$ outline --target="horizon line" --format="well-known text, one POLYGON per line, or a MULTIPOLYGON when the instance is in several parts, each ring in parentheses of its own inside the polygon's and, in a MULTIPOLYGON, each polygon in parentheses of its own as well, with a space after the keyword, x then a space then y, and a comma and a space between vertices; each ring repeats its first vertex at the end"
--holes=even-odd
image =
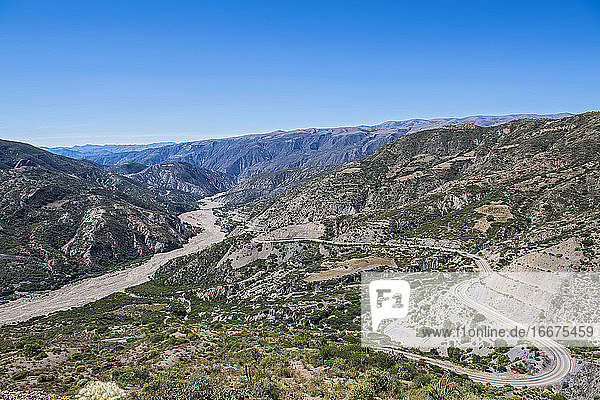
MULTIPOLYGON (((566 112, 540 113, 518 113, 496 114, 474 114, 457 117, 444 117, 396 119, 391 119, 381 122, 373 124, 346 125, 338 126, 324 126, 320 127, 314 126, 310 126, 302 128, 284 129, 277 129, 266 132, 253 132, 220 136, 208 137, 200 139, 168 140, 162 141, 140 142, 131 142, 123 143, 107 142, 102 144, 96 143, 75 144, 58 146, 38 145, 25 141, 1 138, 0 139, 5 140, 16 141, 29 144, 33 146, 45 149, 72 149, 78 147, 95 146, 99 147, 106 146, 147 146, 164 144, 165 146, 175 144, 188 143, 233 138, 238 138, 250 136, 265 135, 280 133, 285 133, 315 129, 319 130, 370 127, 376 127, 390 123, 397 123, 413 121, 421 121, 456 120, 471 118, 524 116, 520 119, 527 119, 527 116, 539 116, 546 117, 562 115, 565 117, 572 116, 589 112, 594 112, 594 110, 589 110, 578 113, 566 112)), ((139 137, 148 136, 148 134, 139 136, 139 137)))

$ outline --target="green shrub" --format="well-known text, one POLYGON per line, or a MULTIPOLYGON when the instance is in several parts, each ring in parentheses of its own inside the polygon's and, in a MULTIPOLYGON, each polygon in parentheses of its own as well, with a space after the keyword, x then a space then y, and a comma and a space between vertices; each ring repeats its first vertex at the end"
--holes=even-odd
POLYGON ((25 379, 27 376, 27 372, 23 371, 17 371, 12 374, 11 377, 13 380, 17 381, 25 379))
POLYGON ((54 375, 50 374, 39 374, 37 378, 37 382, 40 383, 49 382, 54 381, 55 378, 54 375))
POLYGON ((147 370, 143 368, 119 367, 121 368, 114 368, 111 372, 112 379, 118 384, 122 386, 141 385, 149 379, 149 374, 147 370))
POLYGON ((23 355, 24 356, 30 358, 36 357, 37 355, 41 353, 41 348, 39 344, 35 343, 27 343, 26 345, 25 343, 21 351, 23 355))
POLYGON ((141 392, 141 400, 239 400, 244 400, 257 399, 257 396, 252 396, 240 390, 228 390, 216 387, 208 383, 204 379, 194 378, 186 380, 177 379, 177 377, 171 376, 165 376, 154 380, 144 385, 141 392))
POLYGON ((375 394, 372 388, 368 385, 364 383, 355 383, 350 389, 346 397, 346 400, 375 400, 375 394))

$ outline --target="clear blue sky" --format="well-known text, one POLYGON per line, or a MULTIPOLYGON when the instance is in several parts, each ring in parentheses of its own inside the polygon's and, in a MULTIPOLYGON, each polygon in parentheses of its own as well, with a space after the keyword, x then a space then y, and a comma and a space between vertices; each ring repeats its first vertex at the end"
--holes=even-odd
POLYGON ((66 145, 90 143, 140 143, 189 140, 285 129, 379 123, 388 120, 481 114, 580 112, 600 109, 600 0, 525 1, 351 1, 286 1, 166 1, 94 0, 0 1, 0 137, 43 145, 66 145))

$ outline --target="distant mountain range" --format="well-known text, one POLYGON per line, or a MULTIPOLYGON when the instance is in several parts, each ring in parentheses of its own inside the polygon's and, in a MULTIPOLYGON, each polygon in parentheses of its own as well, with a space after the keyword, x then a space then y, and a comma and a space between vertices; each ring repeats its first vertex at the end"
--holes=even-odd
POLYGON ((414 133, 422 130, 438 128, 445 126, 459 125, 464 124, 470 124, 484 127, 498 125, 515 120, 526 119, 558 119, 575 115, 570 113, 558 113, 554 114, 512 114, 497 116, 484 116, 480 115, 457 118, 418 119, 414 119, 399 121, 389 121, 373 126, 378 128, 389 127, 400 127, 409 129, 407 133, 414 133))
POLYGON ((283 170, 287 169, 338 164, 371 154, 382 146, 410 133, 451 125, 472 124, 480 126, 492 126, 523 118, 537 119, 542 118, 556 119, 571 115, 564 113, 547 115, 529 114, 518 114, 499 116, 473 116, 462 118, 418 119, 385 122, 379 125, 320 129, 316 128, 248 135, 230 138, 214 139, 174 144, 153 144, 143 148, 132 148, 128 146, 78 146, 70 148, 50 148, 52 152, 78 158, 86 158, 99 164, 114 165, 131 162, 150 165, 176 161, 189 163, 198 167, 217 171, 231 175, 240 181, 262 172, 283 170))
MULTIPOLYGON (((487 198, 505 202, 513 211, 515 225, 499 228, 517 231, 526 229, 528 221, 554 221, 571 213, 584 219, 584 207, 597 207, 597 198, 590 194, 589 182, 597 182, 597 170, 585 163, 597 163, 598 113, 590 113, 553 121, 564 115, 554 114, 541 121, 539 115, 495 127, 491 126, 525 115, 389 122, 371 127, 309 129, 178 144, 154 145, 131 152, 128 146, 82 146, 93 161, 67 158, 18 142, 0 141, 0 295, 54 288, 79 277, 102 272, 122 262, 181 245, 192 232, 173 215, 189 209, 200 197, 221 193, 218 199, 236 206, 271 198, 250 211, 257 224, 269 229, 306 221, 326 222, 330 235, 356 235, 355 227, 362 233, 372 220, 387 230, 381 236, 422 233, 434 236, 443 224, 450 231, 449 216, 460 213, 453 221, 467 221, 463 214, 487 198), (551 174, 539 182, 555 185, 541 197, 526 189, 537 187, 540 174, 551 174)), ((473 216, 457 233, 473 238, 473 216)))
POLYGON ((94 145, 90 144, 67 147, 54 147, 50 148, 46 147, 41 147, 42 149, 53 152, 53 153, 77 159, 91 159, 94 157, 124 152, 139 151, 154 148, 163 147, 171 144, 175 144, 175 142, 161 142, 161 143, 121 145, 112 145, 108 144, 104 145, 94 145))

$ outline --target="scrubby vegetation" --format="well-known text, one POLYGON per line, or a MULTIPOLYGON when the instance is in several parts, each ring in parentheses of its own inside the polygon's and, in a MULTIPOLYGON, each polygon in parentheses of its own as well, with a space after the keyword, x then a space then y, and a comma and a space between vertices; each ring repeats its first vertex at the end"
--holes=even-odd
MULTIPOLYGON (((597 270, 600 232, 598 225, 598 113, 557 121, 519 121, 492 129, 469 126, 439 129, 407 137, 386 146, 372 156, 357 160, 273 199, 258 204, 252 209, 222 211, 220 216, 227 224, 228 238, 196 254, 174 259, 162 266, 150 281, 84 306, 8 327, 0 332, 0 388, 14 390, 32 388, 49 393, 75 394, 98 381, 113 382, 132 399, 251 399, 290 400, 298 398, 364 400, 510 399, 514 400, 563 399, 563 394, 576 392, 577 383, 534 389, 522 389, 476 384, 469 379, 397 353, 374 351, 360 345, 360 270, 385 271, 472 271, 472 260, 453 252, 418 246, 421 240, 443 240, 473 251, 486 250, 494 267, 512 266, 525 256, 549 257, 579 271, 597 270), (327 238, 342 241, 358 240, 365 245, 344 245, 304 240, 282 243, 254 243, 252 233, 244 231, 245 218, 256 218, 260 227, 273 228, 301 221, 323 222, 327 238), (368 266, 368 257, 382 258, 385 262, 368 266), (415 244, 404 249, 391 245, 400 242, 415 244)), ((433 350, 426 355, 449 360, 458 365, 490 372, 532 373, 522 357, 543 361, 538 348, 522 348, 518 359, 508 357, 505 341, 486 354, 451 346, 444 356, 433 350)), ((44 187, 30 196, 31 204, 19 211, 30 218, 51 215, 58 222, 59 211, 48 211, 43 207, 60 200, 60 213, 74 213, 82 204, 56 188, 44 187)), ((66 224, 62 233, 58 223, 34 224, 39 220, 26 219, 29 229, 42 229, 56 250, 77 227, 66 224)), ((33 259, 26 280, 19 278, 19 291, 52 286, 33 259)), ((60 262, 54 265, 67 281, 91 271, 71 263, 66 271, 60 262)), ((590 361, 600 358, 598 349, 572 349, 576 357, 590 361)), ((474 324, 485 321, 483 316, 473 315, 474 324)), ((25 242, 30 230, 16 237, 25 242)), ((98 252, 110 250, 98 243, 98 252)), ((106 193, 93 190, 89 196, 106 193)), ((13 294, 8 285, 3 294, 13 294)))
POLYGON ((420 249, 416 252, 383 246, 349 246, 321 245, 309 242, 272 245, 269 256, 257 259, 239 267, 215 268, 225 255, 259 246, 239 237, 209 248, 195 256, 178 259, 169 266, 169 274, 159 273, 157 279, 130 289, 128 294, 116 294, 85 306, 19 325, 3 332, 0 338, 5 360, 25 360, 27 366, 15 375, 16 364, 5 362, 0 366, 5 372, 12 371, 13 377, 0 383, 5 388, 36 388, 54 393, 75 393, 94 381, 114 382, 133 399, 296 399, 301 394, 324 399, 463 399, 494 399, 513 395, 525 399, 537 399, 543 392, 551 396, 551 391, 496 388, 474 384, 465 377, 445 372, 438 368, 397 355, 374 351, 360 346, 360 308, 357 273, 323 281, 308 282, 305 278, 328 267, 328 262, 341 262, 374 254, 394 260, 396 267, 407 270, 438 269, 440 264, 468 267, 468 260, 420 249), (177 277, 181 282, 165 280, 166 275, 177 277))

